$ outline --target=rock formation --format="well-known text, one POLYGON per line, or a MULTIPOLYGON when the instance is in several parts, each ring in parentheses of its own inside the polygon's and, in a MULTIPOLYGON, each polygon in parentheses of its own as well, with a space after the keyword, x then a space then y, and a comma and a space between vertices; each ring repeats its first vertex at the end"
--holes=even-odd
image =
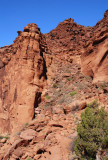
POLYGON ((86 41, 90 36, 91 27, 86 28, 86 27, 79 25, 76 24, 73 19, 69 18, 64 21, 59 23, 59 24, 55 29, 51 31, 47 34, 44 34, 49 51, 53 54, 62 54, 80 55, 82 52, 84 46, 86 42, 86 41))
POLYGON ((93 78, 93 82, 104 81, 108 82, 108 10, 107 10, 104 15, 104 18, 100 21, 94 27, 92 31, 92 35, 90 39, 88 40, 86 45, 85 48, 84 54, 82 54, 81 58, 81 62, 82 72, 87 75, 92 77, 93 78))
POLYGON ((45 48, 42 41, 42 36, 38 27, 34 24, 30 24, 25 27, 23 32, 20 32, 19 36, 15 39, 14 44, 8 47, 5 47, 0 49, 1 56, 0 83, 0 126, 4 126, 0 128, 0 132, 11 131, 16 130, 17 127, 32 120, 34 116, 34 108, 38 106, 36 102, 41 95, 45 80, 47 80, 45 59, 44 58, 45 48))
MULTIPOLYGON (((27 159, 42 160, 61 160, 79 159, 72 152, 74 149, 74 142, 77 135, 76 130, 77 125, 81 120, 80 115, 87 106, 87 104, 92 102, 96 98, 102 106, 105 105, 105 108, 108 112, 108 36, 108 11, 106 11, 102 20, 97 23, 95 27, 86 27, 76 24, 73 19, 68 19, 62 22, 53 30, 47 34, 42 34, 36 24, 31 23, 26 26, 23 31, 18 31, 18 36, 12 45, 0 48, 0 135, 0 160, 14 160, 19 159, 23 160, 27 159)), ((107 151, 106 154, 108 157, 107 151)))
POLYGON ((91 27, 86 27, 79 25, 76 24, 72 18, 68 19, 60 23, 59 24, 56 29, 53 30, 47 34, 44 35, 45 37, 49 52, 53 54, 54 56, 54 54, 58 55, 59 58, 65 59, 70 62, 75 58, 80 58, 80 54, 81 56, 81 64, 82 72, 86 75, 90 76, 93 78, 93 82, 103 81, 107 81, 108 83, 108 70, 107 72, 108 64, 108 57, 107 59, 108 51, 108 10, 104 13, 104 18, 95 25, 97 26, 91 27))

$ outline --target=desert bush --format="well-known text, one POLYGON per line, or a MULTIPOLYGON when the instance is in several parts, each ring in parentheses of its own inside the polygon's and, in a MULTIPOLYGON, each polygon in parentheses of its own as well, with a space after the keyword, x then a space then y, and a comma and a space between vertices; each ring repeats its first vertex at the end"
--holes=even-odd
POLYGON ((53 84, 53 88, 57 88, 57 84, 53 84))
POLYGON ((69 77, 66 79, 69 81, 71 81, 71 78, 69 77))
POLYGON ((10 138, 9 135, 1 136, 0 134, 0 139, 4 139, 8 140, 10 138))
POLYGON ((51 98, 47 93, 46 98, 48 100, 51 98))
POLYGON ((81 158, 79 159, 84 159, 91 160, 96 159, 96 155, 99 150, 102 149, 107 148, 108 146, 108 115, 105 111, 104 108, 98 109, 98 104, 95 100, 94 102, 88 105, 88 106, 82 114, 81 117, 81 122, 82 123, 78 124, 77 129, 78 134, 77 138, 75 142, 75 153, 81 158))
POLYGON ((87 103, 87 107, 92 108, 98 108, 99 104, 98 100, 96 98, 95 100, 88 104, 87 103))
POLYGON ((70 91, 70 96, 73 96, 78 93, 75 91, 71 92, 70 91))

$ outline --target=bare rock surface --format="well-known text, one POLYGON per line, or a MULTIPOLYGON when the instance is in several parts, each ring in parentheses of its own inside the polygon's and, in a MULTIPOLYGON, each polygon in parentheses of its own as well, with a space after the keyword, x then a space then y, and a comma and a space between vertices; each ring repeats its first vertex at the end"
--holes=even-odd
POLYGON ((96 24, 97 25, 93 28, 92 35, 92 36, 87 43, 84 54, 82 54, 81 61, 82 72, 87 75, 93 77, 93 81, 94 83, 100 81, 104 81, 108 82, 108 10, 107 10, 104 15, 104 18, 96 24))
POLYGON ((29 129, 27 130, 26 130, 22 132, 21 131, 20 138, 27 140, 30 140, 34 138, 36 136, 36 132, 34 130, 30 129, 29 129))
POLYGON ((39 95, 41 95, 45 80, 47 76, 46 75, 45 61, 43 55, 44 50, 45 52, 44 46, 40 45, 42 42, 42 37, 40 31, 37 26, 38 25, 32 24, 30 24, 25 27, 23 32, 16 38, 13 45, 12 44, 12 48, 16 48, 16 53, 13 55, 10 54, 11 59, 6 65, 5 63, 5 67, 1 68, 0 73, 0 107, 1 105, 0 112, 0 126, 4 127, 0 127, 0 131, 3 132, 8 131, 10 132, 16 130, 18 125, 18 127, 28 122, 33 119, 34 115, 34 110, 38 96, 39 95))

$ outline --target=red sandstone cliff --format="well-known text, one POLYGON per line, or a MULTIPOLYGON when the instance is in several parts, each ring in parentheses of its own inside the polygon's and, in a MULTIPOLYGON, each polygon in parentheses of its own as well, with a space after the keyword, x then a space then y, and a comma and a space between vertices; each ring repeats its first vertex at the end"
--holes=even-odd
POLYGON ((59 160, 63 159, 68 160, 73 158, 78 159, 72 152, 72 148, 77 134, 76 131, 76 125, 81 121, 80 115, 87 106, 87 104, 96 99, 103 105, 105 105, 105 108, 108 112, 108 82, 108 57, 108 11, 106 11, 102 20, 97 23, 95 27, 86 27, 76 24, 73 19, 68 19, 62 22, 53 30, 47 34, 42 34, 36 24, 29 24, 25 27, 23 32, 18 31, 18 36, 12 45, 0 48, 0 133, 3 137, 0 136, 0 159, 5 160, 9 159, 11 160, 32 158, 35 159, 46 160, 44 159, 53 160, 59 160), (10 133, 10 139, 6 139, 6 133, 10 133), (98 81, 103 81, 103 83, 99 85, 98 81))
POLYGON ((84 74, 93 77, 93 82, 102 81, 108 81, 108 11, 106 11, 102 20, 97 23, 95 27, 86 27, 76 24, 73 19, 68 19, 60 23, 59 24, 56 29, 52 30, 50 33, 42 35, 39 28, 34 24, 30 24, 25 27, 23 32, 18 31, 19 36, 17 37, 12 45, 0 48, 0 107, 0 124, 3 124, 3 129, 1 126, 1 132, 7 131, 11 131, 18 126, 28 122, 33 119, 34 115, 34 109, 37 102, 42 93, 43 88, 45 84, 44 84, 47 78, 47 74, 51 77, 51 71, 50 67, 48 67, 51 62, 53 57, 56 56, 58 59, 65 60, 70 63, 74 61, 80 64, 80 55, 81 57, 81 69, 84 74))
POLYGON ((15 39, 14 44, 8 47, 8 46, 0 49, 0 53, 1 58, 0 62, 1 66, 0 73, 0 126, 4 126, 0 128, 0 132, 11 131, 15 130, 15 129, 23 124, 28 122, 33 119, 34 115, 34 108, 37 107, 36 101, 39 95, 41 95, 42 90, 44 85, 43 85, 47 77, 46 72, 46 66, 45 61, 43 56, 45 52, 45 48, 42 44, 42 36, 38 27, 34 24, 30 24, 25 27, 23 32, 18 32, 19 36, 15 39))
POLYGON ((81 64, 82 72, 86 75, 90 76, 93 78, 93 82, 103 81, 107 81, 108 83, 108 10, 104 13, 104 18, 95 25, 97 26, 91 27, 86 27, 79 25, 76 24, 72 18, 68 19, 60 23, 59 24, 56 28, 47 34, 44 35, 45 37, 48 48, 48 51, 54 55, 55 54, 60 58, 65 59, 70 62, 75 58, 81 55, 81 64))
POLYGON ((97 25, 93 27, 92 34, 91 38, 87 40, 87 45, 86 43, 84 54, 82 54, 81 58, 81 62, 82 72, 87 75, 93 77, 93 82, 104 81, 108 82, 108 10, 107 10, 104 15, 104 18, 96 24, 97 25))

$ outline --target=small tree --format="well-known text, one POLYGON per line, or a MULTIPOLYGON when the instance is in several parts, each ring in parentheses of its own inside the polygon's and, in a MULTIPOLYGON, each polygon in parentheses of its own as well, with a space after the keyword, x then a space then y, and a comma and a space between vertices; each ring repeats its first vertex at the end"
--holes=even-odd
POLYGON ((75 142, 75 153, 81 158, 79 159, 84 159, 91 160, 96 159, 96 155, 99 150, 102 149, 107 148, 108 146, 108 115, 105 111, 104 108, 98 109, 98 105, 96 101, 92 102, 94 103, 88 105, 88 106, 85 110, 83 114, 82 112, 81 119, 81 123, 77 125, 79 126, 77 128, 78 136, 75 142))

